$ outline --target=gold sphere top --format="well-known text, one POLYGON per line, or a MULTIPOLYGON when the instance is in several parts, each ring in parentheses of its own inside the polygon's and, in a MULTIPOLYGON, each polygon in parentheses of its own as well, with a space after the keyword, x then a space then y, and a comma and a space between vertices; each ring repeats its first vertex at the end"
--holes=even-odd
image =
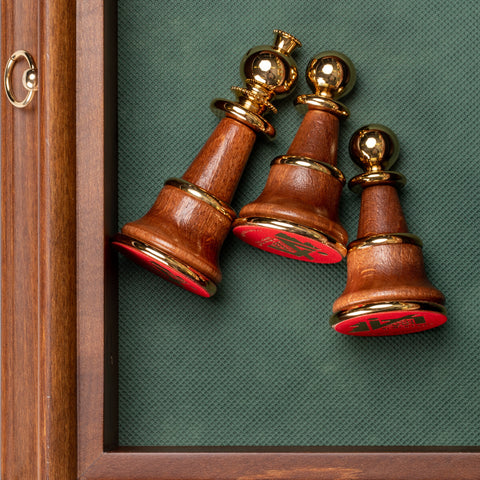
POLYGON ((350 155, 354 162, 360 166, 365 172, 358 175, 351 179, 348 184, 350 189, 359 193, 366 188, 377 185, 390 185, 401 189, 406 183, 406 179, 401 173, 387 170, 394 164, 398 157, 399 151, 399 145, 398 140, 394 132, 387 127, 377 124, 372 124, 360 128, 352 135, 349 146, 350 155))
POLYGON ((347 56, 341 53, 332 51, 324 52, 317 55, 309 62, 306 73, 307 82, 317 96, 337 99, 349 93, 352 89, 356 80, 356 71, 352 62, 347 56))
POLYGON ((305 113, 308 109, 320 110, 334 115, 340 118, 345 118, 349 116, 349 109, 337 99, 342 97, 350 92, 354 86, 356 79, 356 73, 352 62, 347 56, 341 53, 333 51, 327 51, 317 55, 309 62, 306 72, 306 79, 314 94, 305 94, 298 96, 294 102, 301 112, 305 113))
POLYGON ((376 124, 372 124, 360 128, 352 135, 349 146, 350 155, 354 162, 362 168, 367 173, 374 173, 388 170, 397 160, 399 152, 399 145, 398 140, 394 132, 387 127, 376 124))

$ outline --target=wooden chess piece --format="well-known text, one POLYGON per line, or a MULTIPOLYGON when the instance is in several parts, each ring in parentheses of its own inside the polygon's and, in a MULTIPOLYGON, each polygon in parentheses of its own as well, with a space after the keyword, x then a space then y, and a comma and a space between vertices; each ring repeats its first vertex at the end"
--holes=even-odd
POLYGON ((218 259, 220 250, 236 215, 229 205, 241 176, 258 133, 262 132, 272 138, 275 134, 275 128, 262 116, 270 111, 277 112, 270 102, 274 97, 281 98, 290 93, 296 84, 298 75, 296 65, 290 55, 301 44, 294 36, 276 29, 273 46, 262 45, 249 50, 242 60, 240 69, 246 88, 231 87, 237 97, 237 102, 221 99, 213 100, 211 108, 223 118, 183 176, 167 180, 150 211, 140 219, 126 224, 112 242, 117 249, 147 269, 192 292, 208 298, 214 294, 221 277, 218 259))
POLYGON ((353 88, 355 81, 355 69, 347 57, 337 52, 322 52, 310 61, 306 74, 309 85, 315 93, 298 97, 295 102, 306 114, 286 155, 275 158, 271 163, 271 168, 264 190, 256 200, 242 208, 233 226, 233 233, 248 244, 272 253, 304 261, 318 263, 338 263, 346 254, 347 233, 338 220, 338 207, 341 193, 345 180, 343 173, 336 167, 339 126, 339 119, 348 117, 350 111, 337 100, 353 88))
POLYGON ((361 208, 358 230, 358 239, 349 244, 347 256, 347 279, 345 291, 333 304, 333 316, 329 322, 336 331, 350 335, 367 336, 395 335, 422 331, 439 326, 447 320, 443 294, 431 284, 425 274, 421 240, 409 232, 400 204, 397 189, 405 184, 405 177, 398 172, 388 171, 397 158, 399 149, 396 135, 389 129, 380 125, 370 125, 361 128, 354 133, 350 142, 350 154, 355 162, 364 169, 364 173, 353 178, 349 183, 350 189, 362 192, 361 208))

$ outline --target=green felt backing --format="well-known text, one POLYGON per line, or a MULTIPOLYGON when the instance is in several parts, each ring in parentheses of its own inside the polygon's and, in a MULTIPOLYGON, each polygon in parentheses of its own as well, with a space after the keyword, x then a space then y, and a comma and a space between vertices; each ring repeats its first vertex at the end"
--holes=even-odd
MULTIPOLYGON (((427 276, 447 297, 448 324, 420 334, 378 338, 354 338, 335 333, 328 325, 332 304, 346 284, 346 263, 323 265, 298 262, 254 249, 230 234, 221 253, 222 282, 216 295, 205 300, 160 279, 123 258, 119 258, 120 438, 121 445, 222 445, 229 446, 256 445, 480 445, 479 274, 479 140, 480 4, 475 0, 431 0, 318 2, 309 0, 161 1, 122 0, 118 2, 118 189, 119 227, 147 213, 167 177, 181 176, 219 121, 208 109, 213 97, 234 98, 229 87, 241 84, 238 67, 243 54, 255 45, 272 43, 274 27, 286 30, 304 42, 294 55, 302 74, 295 94, 310 93, 303 74, 310 57, 324 50, 339 50, 350 57, 358 70, 355 90, 342 100, 351 110, 351 117, 341 124, 338 165, 348 179, 360 172, 347 155, 348 140, 353 131, 366 123, 384 123, 400 137, 401 153, 395 168, 408 177, 400 196, 410 231, 423 239, 427 276)), ((268 117, 278 131, 274 142, 259 137, 232 204, 236 211, 259 195, 267 177, 271 159, 286 152, 303 117, 293 106, 294 95, 276 103, 280 113, 268 117)), ((345 187, 339 216, 351 239, 355 239, 360 199, 345 187)))

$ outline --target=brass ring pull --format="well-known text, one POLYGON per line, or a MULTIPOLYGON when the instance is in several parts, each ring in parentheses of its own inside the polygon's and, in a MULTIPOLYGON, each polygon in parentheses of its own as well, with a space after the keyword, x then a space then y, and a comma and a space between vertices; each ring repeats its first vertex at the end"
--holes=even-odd
POLYGON ((8 100, 17 108, 24 108, 31 102, 38 88, 38 72, 33 57, 27 52, 23 50, 18 50, 10 56, 7 62, 4 75, 4 86, 8 100), (25 98, 21 101, 17 100, 13 90, 11 78, 12 72, 16 62, 21 57, 27 61, 29 68, 23 73, 22 80, 23 86, 28 92, 25 98))

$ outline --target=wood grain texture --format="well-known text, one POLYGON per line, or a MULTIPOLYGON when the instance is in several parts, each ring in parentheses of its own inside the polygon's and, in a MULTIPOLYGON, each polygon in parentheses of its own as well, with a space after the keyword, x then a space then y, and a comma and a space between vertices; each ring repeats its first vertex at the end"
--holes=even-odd
POLYGON ((2 66, 14 51, 21 48, 29 51, 36 61, 39 72, 39 92, 27 108, 18 110, 2 100, 2 401, 2 479, 74 478, 76 466, 76 336, 75 143, 75 10, 69 1, 41 2, 21 0, 17 2, 2 2, 2 66))
MULTIPOLYGON (((345 246, 348 239, 347 232, 339 222, 338 213, 340 197, 343 186, 341 182, 333 176, 304 166, 281 164, 273 164, 270 170, 265 187, 257 199, 242 208, 239 214, 240 218, 262 217, 290 221, 302 226, 310 227, 328 235, 345 246)), ((339 120, 335 115, 322 111, 310 109, 306 114, 288 150, 286 155, 300 156, 327 163, 334 166, 337 162, 337 156, 339 125, 339 120)))
POLYGON ((420 246, 409 244, 378 245, 367 248, 350 251, 347 256, 347 278, 345 290, 339 298, 333 303, 333 311, 336 312, 364 304, 383 301, 407 301, 430 302, 444 305, 445 299, 442 293, 432 285, 426 275, 424 265, 422 250, 420 246))
POLYGON ((348 234, 338 221, 338 209, 342 187, 342 183, 330 175, 305 167, 293 165, 272 165, 264 189, 257 199, 243 207, 238 216, 242 218, 261 217, 287 220, 303 226, 310 227, 327 234, 346 245, 348 234))
POLYGON ((182 178, 204 189, 217 198, 228 204, 230 204, 256 139, 256 135, 251 128, 229 117, 225 117, 219 123, 185 173, 182 178))
POLYGON ((304 156, 336 166, 337 162, 338 141, 339 129, 339 119, 334 115, 327 112, 310 108, 306 113, 298 130, 287 152, 287 155, 304 156))
MULTIPOLYGON (((39 360, 38 287, 38 263, 36 259, 38 232, 38 214, 36 198, 38 191, 38 161, 36 147, 38 140, 37 118, 38 114, 38 97, 23 114, 16 110, 2 96, 2 402, 2 478, 36 478, 42 453, 38 440, 40 434, 39 415, 39 393, 37 389, 39 378, 37 366, 39 360), (33 195, 21 195, 21 191, 29 191, 33 195), (32 256, 27 250, 33 247, 32 256)), ((25 0, 14 4, 19 8, 7 8, 6 2, 2 2, 2 67, 6 62, 8 57, 22 45, 31 52, 37 53, 36 41, 38 37, 38 29, 35 22, 38 12, 32 1, 25 0), (29 34, 24 30, 19 10, 33 8, 29 34)))
POLYGON ((219 254, 224 241, 230 230, 231 220, 213 207, 185 192, 177 188, 167 185, 161 191, 154 204, 147 214, 141 218, 122 227, 122 233, 130 237, 156 247, 164 253, 171 255, 185 264, 203 274, 217 284, 221 281, 221 272, 219 262, 219 254))
POLYGON ((383 449, 383 452, 356 452, 291 449, 294 451, 264 451, 260 450, 256 452, 229 451, 221 452, 149 452, 143 451, 107 453, 83 476, 82 480, 271 480, 418 480, 477 480, 480 467, 480 456, 475 453, 418 452, 416 453, 383 449))
POLYGON ((377 234, 400 233, 407 233, 408 229, 396 188, 390 185, 379 185, 366 188, 362 191, 361 207, 358 226, 357 238, 361 238, 377 234))
MULTIPOLYGON (((444 304, 445 300, 444 295, 432 285, 426 275, 421 246, 410 244, 388 244, 371 246, 365 248, 349 250, 347 257, 347 280, 344 292, 333 304, 334 313, 365 304, 383 301, 406 301, 429 302, 444 304)), ((373 185, 363 189, 358 231, 358 239, 381 234, 407 233, 408 229, 396 188, 390 185, 373 185)))

